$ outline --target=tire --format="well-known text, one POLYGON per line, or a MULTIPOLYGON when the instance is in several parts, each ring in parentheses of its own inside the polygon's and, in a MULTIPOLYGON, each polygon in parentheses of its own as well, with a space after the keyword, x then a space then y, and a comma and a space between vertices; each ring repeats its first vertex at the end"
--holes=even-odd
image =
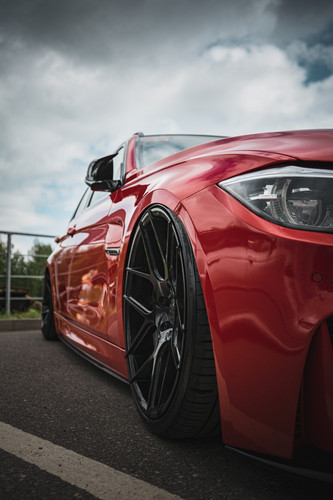
POLYGON ((45 339, 50 340, 57 340, 58 338, 56 331, 54 319, 53 300, 52 295, 52 291, 50 277, 47 271, 45 275, 44 286, 44 290, 42 306, 41 323, 41 327, 42 333, 45 339))
POLYGON ((189 239, 181 222, 170 210, 159 205, 155 205, 146 210, 141 217, 132 236, 125 270, 123 307, 127 365, 132 392, 140 415, 150 430, 160 435, 171 438, 181 438, 212 435, 220 432, 219 408, 214 359, 209 326, 199 277, 189 239))

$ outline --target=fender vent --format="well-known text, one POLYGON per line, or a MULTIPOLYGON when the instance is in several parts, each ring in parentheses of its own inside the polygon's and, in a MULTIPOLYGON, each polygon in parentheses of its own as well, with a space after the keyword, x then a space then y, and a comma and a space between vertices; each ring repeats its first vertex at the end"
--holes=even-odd
POLYGON ((327 318, 326 322, 328 329, 329 334, 332 346, 333 348, 333 317, 328 317, 330 318, 327 318))

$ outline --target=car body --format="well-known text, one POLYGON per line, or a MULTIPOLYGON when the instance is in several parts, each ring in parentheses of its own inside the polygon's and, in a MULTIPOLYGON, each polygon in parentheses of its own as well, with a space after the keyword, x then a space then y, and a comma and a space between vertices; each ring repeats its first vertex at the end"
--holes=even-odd
POLYGON ((49 339, 58 336, 103 368, 125 380, 130 380, 137 407, 145 423, 155 432, 172 437, 211 434, 220 425, 224 443, 234 447, 290 459, 300 446, 310 445, 329 453, 333 453, 333 233, 333 130, 318 130, 259 134, 229 138, 180 136, 146 136, 136 133, 112 155, 93 162, 89 167, 86 181, 89 186, 65 233, 47 262, 43 322, 44 335, 49 339), (200 406, 207 409, 205 416, 197 418, 200 406), (198 420, 192 431, 187 422, 198 420))

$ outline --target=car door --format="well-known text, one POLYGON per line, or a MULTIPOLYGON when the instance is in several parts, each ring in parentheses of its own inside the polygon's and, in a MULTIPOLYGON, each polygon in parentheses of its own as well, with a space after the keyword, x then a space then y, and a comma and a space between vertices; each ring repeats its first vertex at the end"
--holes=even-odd
POLYGON ((107 266, 105 250, 105 240, 108 229, 108 216, 111 206, 111 200, 110 193, 97 191, 92 194, 87 206, 80 215, 72 220, 70 228, 71 249, 67 291, 67 317, 74 322, 82 325, 85 329, 101 336, 105 336, 107 328, 108 293, 107 280, 107 266))
POLYGON ((79 218, 80 214, 84 211, 91 197, 92 193, 90 189, 87 187, 79 203, 69 224, 67 231, 63 236, 59 237, 59 243, 54 253, 54 271, 56 295, 56 311, 67 318, 68 316, 69 278, 70 274, 72 259, 75 248, 76 239, 73 238, 74 234, 75 221, 79 218))
MULTIPOLYGON (((85 209, 78 216, 74 218, 70 229, 73 247, 70 266, 67 301, 67 314, 71 320, 82 325, 88 331, 104 338, 108 338, 108 310, 113 307, 112 298, 109 290, 110 280, 110 265, 106 238, 110 239, 110 230, 113 226, 109 224, 109 216, 112 205, 112 193, 103 191, 93 191, 85 209)), ((113 174, 115 178, 121 178, 121 170, 124 157, 125 148, 123 145, 117 152, 113 159, 113 174)))

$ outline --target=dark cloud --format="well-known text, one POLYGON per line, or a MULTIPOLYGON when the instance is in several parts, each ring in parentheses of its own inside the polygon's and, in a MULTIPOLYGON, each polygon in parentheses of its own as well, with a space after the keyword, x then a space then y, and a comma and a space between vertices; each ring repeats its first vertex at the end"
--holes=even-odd
POLYGON ((319 32, 324 32, 333 16, 333 4, 331 0, 308 1, 304 0, 205 0, 168 0, 110 0, 12 0, 11 2, 3 1, 1 7, 1 31, 7 37, 17 37, 28 42, 77 51, 92 57, 109 50, 114 55, 120 46, 130 47, 135 53, 138 45, 152 39, 160 46, 172 44, 173 38, 200 37, 200 32, 210 31, 212 39, 217 33, 221 37, 250 33, 254 15, 259 16, 270 13, 276 18, 272 30, 256 29, 258 38, 272 36, 276 42, 312 36, 319 32))
POLYGON ((261 16, 265 14, 265 6, 268 0, 238 0, 235 5, 235 1, 201 0, 120 0, 14 0, 3 3, 0 20, 0 49, 2 54, 0 62, 3 68, 10 67, 30 57, 40 57, 41 52, 52 51, 60 54, 78 64, 87 66, 116 65, 118 70, 129 64, 134 66, 171 64, 176 67, 204 50, 210 43, 221 39, 226 40, 231 36, 242 41, 250 33, 255 39, 266 34, 266 23, 260 23, 261 16))
POLYGON ((0 170, 4 181, 0 187, 0 223, 3 228, 45 231, 51 225, 57 233, 71 213, 79 193, 86 166, 91 159, 108 153, 135 130, 143 130, 147 133, 188 132, 232 135, 260 131, 331 126, 333 77, 332 1, 317 0, 314 4, 295 0, 83 0, 0 0, 0 99, 1 103, 0 170), (40 214, 40 199, 47 199, 55 214, 40 214))
POLYGON ((278 0, 272 4, 276 18, 276 23, 275 28, 272 34, 273 39, 278 43, 288 43, 294 40, 310 40, 317 36, 322 40, 323 34, 328 32, 329 28, 333 21, 333 2, 330 0, 278 0))
MULTIPOLYGON (((106 51, 113 51, 110 41, 125 36, 126 32, 123 27, 127 1, 123 1, 123 7, 119 12, 118 3, 110 2, 86 0, 55 1, 31 0, 15 1, 6 3, 2 9, 1 20, 1 29, 3 41, 14 41, 35 50, 38 46, 66 53, 70 56, 76 53, 87 59, 92 58, 99 59, 101 53, 105 56, 106 51)), ((133 9, 135 14, 135 2, 133 9)))
POLYGON ((90 64, 116 60, 124 56, 132 61, 144 59, 148 55, 153 59, 170 59, 179 53, 188 54, 199 50, 211 43, 228 40, 232 37, 240 43, 246 43, 249 39, 256 43, 266 43, 272 41, 277 45, 284 44, 296 39, 305 39, 328 30, 329 19, 333 20, 333 2, 326 0, 319 0, 312 2, 297 0, 204 0, 136 0, 22 0, 2 1, 0 25, 2 43, 6 43, 7 47, 15 42, 35 51, 37 46, 57 51, 90 64))
POLYGON ((276 25, 271 37, 272 41, 281 47, 285 48, 290 56, 296 61, 298 65, 306 70, 306 78, 304 82, 306 85, 325 80, 333 74, 333 2, 330 0, 279 0, 274 7, 274 11, 276 16, 276 25))

